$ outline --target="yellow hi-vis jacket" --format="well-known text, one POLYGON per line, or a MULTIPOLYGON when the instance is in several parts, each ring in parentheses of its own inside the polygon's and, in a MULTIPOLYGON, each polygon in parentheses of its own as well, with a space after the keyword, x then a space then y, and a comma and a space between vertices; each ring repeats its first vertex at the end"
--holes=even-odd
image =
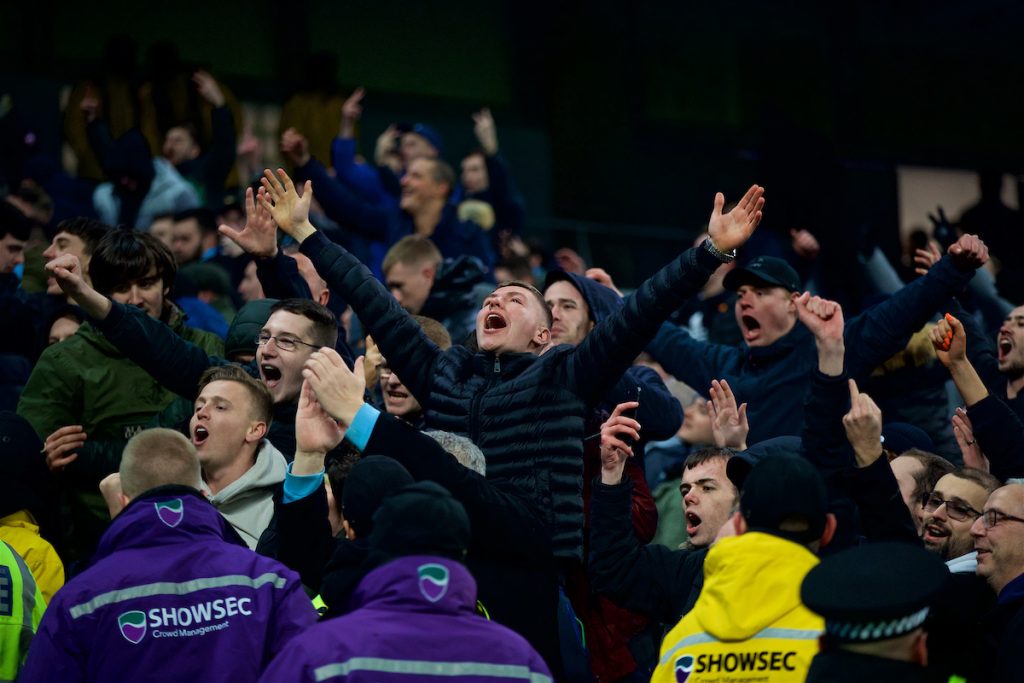
POLYGON ((819 560, 805 547, 768 534, 751 532, 738 536, 721 539, 709 551, 704 564, 705 584, 695 606, 668 634, 663 641, 659 663, 651 683, 803 683, 812 659, 818 651, 818 639, 824 628, 823 619, 802 606, 799 587, 807 573, 819 560))
POLYGON ((14 681, 23 663, 32 639, 37 631, 45 606, 41 593, 30 571, 22 558, 5 542, 0 541, 0 683, 14 681))

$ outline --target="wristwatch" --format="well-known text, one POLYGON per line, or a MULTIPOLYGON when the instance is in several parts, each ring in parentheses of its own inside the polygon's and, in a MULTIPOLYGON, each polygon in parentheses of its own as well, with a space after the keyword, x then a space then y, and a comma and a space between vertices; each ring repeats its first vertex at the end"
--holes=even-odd
POLYGON ((722 251, 715 246, 710 238, 707 238, 704 242, 705 249, 722 263, 730 263, 735 260, 737 253, 736 249, 734 249, 729 252, 722 251))

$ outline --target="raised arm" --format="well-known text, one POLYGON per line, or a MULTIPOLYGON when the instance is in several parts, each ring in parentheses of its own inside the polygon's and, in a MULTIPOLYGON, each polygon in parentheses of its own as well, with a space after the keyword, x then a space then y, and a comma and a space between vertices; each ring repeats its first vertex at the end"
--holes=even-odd
POLYGON ((226 360, 209 356, 202 348, 183 339, 164 323, 151 317, 141 309, 116 303, 94 290, 82 277, 80 263, 74 255, 64 254, 47 264, 46 268, 52 273, 63 291, 94 319, 97 327, 120 352, 145 370, 165 388, 189 400, 195 400, 200 375, 211 365, 224 364, 226 360))
POLYGON ((804 293, 796 301, 798 320, 814 334, 818 361, 817 369, 813 374, 805 403, 804 424, 801 436, 803 456, 814 463, 826 478, 852 465, 841 427, 841 419, 846 410, 847 400, 846 375, 844 371, 845 344, 843 335, 844 327, 843 311, 839 304, 804 293))
POLYGON ((635 403, 620 404, 602 428, 602 469, 599 481, 595 481, 591 500, 589 577, 594 590, 611 598, 618 604, 664 623, 673 623, 694 600, 701 584, 704 552, 674 551, 658 544, 642 545, 636 536, 631 520, 633 482, 624 473, 626 462, 633 451, 621 437, 637 438, 638 433, 636 421, 622 415, 622 411, 634 407, 635 403))
POLYGON ((887 300, 865 311, 848 323, 846 331, 846 366, 849 377, 860 378, 906 346, 911 335, 921 329, 947 301, 965 287, 977 268, 988 261, 988 249, 980 239, 971 235, 965 235, 949 247, 947 255, 930 268, 925 276, 914 281, 898 291, 887 300))
POLYGON ((569 381, 581 396, 592 401, 601 396, 615 383, 636 357, 653 339, 663 321, 687 299, 698 291, 721 263, 732 258, 731 253, 746 242, 761 220, 764 203, 763 188, 753 185, 732 211, 723 215, 724 195, 717 192, 709 225, 709 239, 700 247, 688 250, 645 282, 612 314, 600 322, 575 350, 569 368, 569 381))
POLYGON ((975 440, 988 460, 991 473, 1001 480, 1024 476, 1024 455, 1020 450, 1020 444, 1024 439, 1024 425, 1012 409, 996 397, 991 395, 968 359, 966 337, 963 326, 957 318, 947 314, 932 331, 931 338, 939 360, 948 368, 956 386, 966 404, 971 433, 967 435, 967 443, 973 445, 975 440))
POLYGON ((199 93, 213 108, 211 112, 212 138, 209 148, 206 152, 206 162, 205 179, 207 194, 204 200, 210 206, 215 199, 209 196, 210 191, 222 190, 236 160, 236 130, 231 110, 226 104, 226 99, 216 79, 205 70, 198 70, 192 77, 199 93))
POLYGON ((312 182, 317 188, 318 200, 325 214, 346 229, 350 229, 371 240, 387 242, 391 239, 389 232, 395 209, 373 205, 365 201, 329 175, 321 163, 309 154, 308 143, 295 129, 287 129, 282 136, 281 150, 294 165, 296 178, 301 182, 312 182))
POLYGON ((303 194, 299 196, 291 180, 281 168, 277 178, 267 169, 262 181, 269 194, 260 200, 272 214, 277 225, 300 244, 300 249, 313 263, 317 271, 332 291, 338 292, 352 308, 376 342, 391 365, 421 403, 426 406, 429 397, 434 364, 443 352, 424 335, 419 325, 360 261, 341 247, 329 241, 307 220, 313 185, 307 180, 303 194))

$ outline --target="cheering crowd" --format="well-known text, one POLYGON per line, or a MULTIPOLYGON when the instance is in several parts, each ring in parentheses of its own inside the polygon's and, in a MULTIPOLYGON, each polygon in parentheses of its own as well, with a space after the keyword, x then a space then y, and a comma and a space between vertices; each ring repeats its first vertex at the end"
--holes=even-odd
POLYGON ((940 212, 933 229, 895 266, 873 243, 852 255, 869 296, 853 311, 817 286, 818 241, 810 230, 773 228, 766 188, 715 194, 701 236, 628 294, 569 248, 553 253, 524 236, 526 210, 487 108, 469 118, 477 145, 452 169, 441 134, 425 123, 396 123, 379 134, 370 159, 360 157, 358 132, 366 91, 295 97, 283 110, 279 142, 286 168, 264 168, 243 130, 238 101, 210 72, 176 64, 140 87, 125 73, 125 45, 113 42, 104 74, 73 89, 63 130, 78 171, 56 170, 30 153, 4 164, 0 232, 0 680, 393 681, 1015 681, 1024 630, 1024 310, 1014 306, 1018 217, 988 193, 956 223, 940 212))

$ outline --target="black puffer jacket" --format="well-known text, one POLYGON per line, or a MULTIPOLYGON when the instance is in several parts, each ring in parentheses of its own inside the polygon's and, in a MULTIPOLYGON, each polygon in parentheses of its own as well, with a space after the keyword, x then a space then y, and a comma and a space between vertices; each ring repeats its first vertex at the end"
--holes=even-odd
POLYGON ((304 241, 301 248, 332 289, 342 294, 365 325, 393 367, 425 409, 428 426, 469 436, 487 456, 488 478, 505 478, 532 495, 535 506, 544 512, 556 557, 582 560, 582 440, 587 409, 608 392, 657 331, 661 322, 704 283, 720 262, 705 249, 690 249, 644 283, 618 310, 599 324, 578 346, 559 345, 541 355, 476 353, 458 345, 442 352, 357 259, 318 232, 304 241))

